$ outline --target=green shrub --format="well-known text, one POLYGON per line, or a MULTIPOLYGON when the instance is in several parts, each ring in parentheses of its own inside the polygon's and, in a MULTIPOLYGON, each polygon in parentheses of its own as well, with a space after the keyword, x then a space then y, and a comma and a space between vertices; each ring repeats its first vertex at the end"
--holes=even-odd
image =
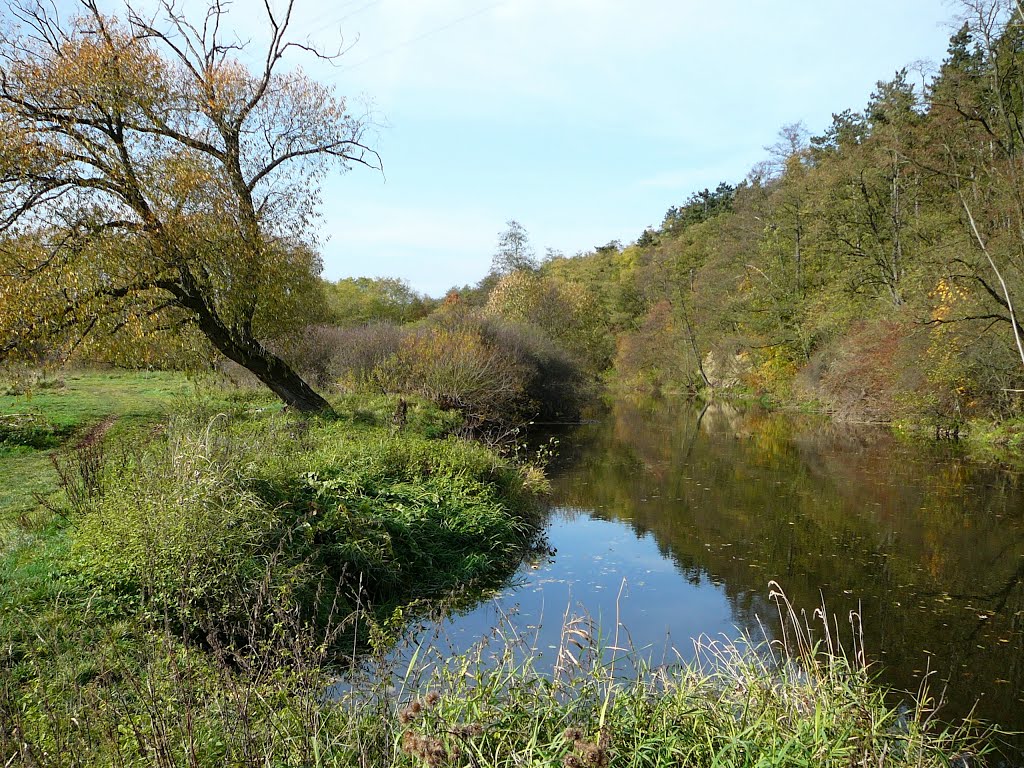
POLYGON ((217 416, 200 429, 188 418, 171 427, 167 436, 114 470, 104 492, 72 526, 72 572, 85 588, 108 602, 113 613, 145 608, 151 615, 168 616, 188 633, 216 631, 233 642, 251 642, 269 632, 276 617, 259 613, 270 602, 291 604, 302 616, 318 621, 325 590, 342 601, 335 611, 357 603, 378 607, 442 593, 506 575, 516 566, 533 537, 538 520, 535 496, 546 487, 542 478, 505 462, 483 447, 451 438, 438 440, 343 422, 310 423, 280 414, 240 417, 217 416))

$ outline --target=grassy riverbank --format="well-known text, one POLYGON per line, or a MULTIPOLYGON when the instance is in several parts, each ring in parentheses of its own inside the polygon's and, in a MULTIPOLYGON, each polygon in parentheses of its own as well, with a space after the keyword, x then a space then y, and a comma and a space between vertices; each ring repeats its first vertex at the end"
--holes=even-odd
POLYGON ((649 668, 628 651, 598 648, 598 629, 581 620, 567 622, 561 649, 530 649, 510 639, 455 658, 437 658, 426 644, 398 669, 388 651, 413 619, 440 603, 456 608, 510 572, 530 546, 538 521, 536 497, 547 486, 538 471, 510 463, 482 446, 450 438, 456 417, 415 402, 396 425, 396 400, 382 397, 338 398, 336 420, 299 420, 258 391, 230 390, 168 374, 65 374, 28 395, 6 395, 0 470, 4 472, 0 566, 0 759, 3 765, 69 766, 383 766, 912 765, 939 766, 980 748, 968 732, 946 733, 929 722, 925 706, 895 709, 863 669, 837 655, 812 653, 808 641, 775 650, 774 661, 732 644, 704 646, 700 664, 649 668), (324 695, 340 676, 352 685, 334 699, 324 695))
MULTIPOLYGON (((337 419, 306 420, 285 413, 261 391, 226 390, 171 375, 83 373, 36 383, 36 391, 16 389, 4 401, 2 543, 0 558, 0 710, 4 764, 18 749, 26 761, 64 765, 71 746, 86 766, 120 757, 75 741, 77 724, 110 707, 128 706, 125 723, 146 715, 143 692, 164 685, 179 654, 199 653, 207 670, 225 669, 233 680, 260 679, 254 668, 287 670, 297 654, 321 650, 324 664, 344 647, 366 646, 368 626, 385 633, 388 618, 415 610, 416 602, 471 594, 511 573, 531 544, 539 522, 538 496, 547 489, 540 471, 508 462, 485 447, 449 436, 459 420, 430 406, 412 403, 395 425, 396 399, 366 397, 337 400, 337 419), (307 648, 285 647, 301 637, 307 648)), ((109 749, 120 750, 120 737, 110 734, 109 749)))

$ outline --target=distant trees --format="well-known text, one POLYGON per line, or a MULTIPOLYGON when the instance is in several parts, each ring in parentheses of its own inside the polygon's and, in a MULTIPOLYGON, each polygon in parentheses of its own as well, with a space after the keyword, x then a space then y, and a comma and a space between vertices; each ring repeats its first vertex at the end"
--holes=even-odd
POLYGON ((584 286, 577 283, 567 283, 542 273, 520 270, 501 277, 490 293, 484 312, 515 323, 532 325, 592 370, 601 370, 607 365, 611 352, 608 336, 592 293, 584 286))
POLYGON ((526 230, 518 221, 511 219, 506 222, 506 229, 499 233, 497 248, 492 261, 491 272, 497 275, 504 275, 518 271, 535 271, 540 267, 526 230))
MULTIPOLYGON (((706 188, 690 196, 683 205, 670 207, 663 218, 662 229, 668 232, 673 232, 691 225, 700 223, 731 209, 732 201, 736 191, 736 187, 722 181, 713 192, 706 188)), ((648 234, 649 230, 645 230, 644 237, 647 245, 654 232, 648 234)))
POLYGON ((214 1, 192 16, 183 15, 174 2, 160 3, 156 15, 138 13, 128 4, 115 16, 101 12, 99 0, 78 0, 77 15, 65 16, 48 3, 11 2, 0 40, 0 233, 0 358, 38 340, 80 337, 101 329, 196 327, 221 354, 250 370, 287 403, 304 412, 328 409, 328 403, 263 343, 268 336, 301 322, 317 297, 320 260, 311 245, 310 227, 319 201, 317 180, 331 168, 344 170, 356 164, 378 167, 378 156, 365 144, 366 121, 328 88, 281 64, 290 53, 309 49, 288 39, 293 6, 291 0, 278 12, 263 4, 265 42, 255 72, 242 65, 224 3, 214 1))
POLYGON ((839 258, 839 267, 852 290, 887 299, 896 308, 905 302, 906 284, 916 250, 927 238, 927 223, 920 214, 928 192, 921 168, 914 162, 923 117, 917 110, 919 97, 906 79, 906 70, 901 70, 890 82, 879 82, 864 113, 855 115, 848 111, 834 118, 831 146, 820 139, 814 144, 818 150, 827 148, 827 152, 818 155, 814 182, 821 189, 820 218, 825 230, 822 234, 839 258))
POLYGON ((406 281, 395 278, 360 278, 344 278, 332 283, 328 282, 324 286, 326 302, 325 313, 327 322, 343 326, 357 325, 372 322, 389 322, 400 324, 411 322, 426 317, 437 302, 415 292, 406 281))

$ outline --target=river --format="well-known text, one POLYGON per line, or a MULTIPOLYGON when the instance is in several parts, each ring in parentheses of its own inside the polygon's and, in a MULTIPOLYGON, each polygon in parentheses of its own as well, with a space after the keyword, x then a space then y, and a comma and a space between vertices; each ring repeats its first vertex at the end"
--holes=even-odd
POLYGON ((651 659, 692 657, 694 637, 739 634, 779 637, 780 623, 775 605, 768 600, 770 581, 778 582, 796 607, 810 613, 824 602, 845 645, 852 647, 851 610, 861 617, 865 653, 886 686, 916 692, 927 673, 932 691, 946 699, 940 713, 948 721, 974 714, 1012 729, 1024 729, 1024 481, 1020 474, 971 462, 952 443, 922 444, 898 440, 886 430, 837 425, 819 417, 786 415, 721 402, 703 406, 681 400, 641 402, 619 401, 600 420, 560 435, 560 457, 552 468, 554 489, 547 539, 551 554, 526 563, 506 587, 473 608, 450 616, 423 636, 446 653, 462 651, 492 630, 523 637, 553 661, 564 618, 588 615, 607 641, 630 645, 651 659))

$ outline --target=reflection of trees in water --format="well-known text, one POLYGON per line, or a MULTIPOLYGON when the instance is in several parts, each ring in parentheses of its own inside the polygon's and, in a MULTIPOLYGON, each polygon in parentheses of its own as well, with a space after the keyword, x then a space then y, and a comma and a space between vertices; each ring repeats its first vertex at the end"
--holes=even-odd
POLYGON ((639 536, 650 532, 687 581, 722 583, 738 623, 757 629, 755 614, 774 627, 774 612, 763 602, 769 579, 779 580, 796 604, 813 611, 823 596, 841 622, 862 601, 867 651, 886 665, 885 680, 898 687, 916 688, 926 664, 950 678, 950 705, 961 715, 984 692, 980 714, 1024 727, 1024 571, 1024 497, 1018 477, 970 464, 943 448, 907 446, 880 429, 848 428, 807 417, 787 417, 715 402, 705 408, 675 400, 667 403, 617 404, 604 423, 581 429, 578 465, 558 481, 557 494, 565 504, 594 509, 597 517, 628 521, 639 536))

